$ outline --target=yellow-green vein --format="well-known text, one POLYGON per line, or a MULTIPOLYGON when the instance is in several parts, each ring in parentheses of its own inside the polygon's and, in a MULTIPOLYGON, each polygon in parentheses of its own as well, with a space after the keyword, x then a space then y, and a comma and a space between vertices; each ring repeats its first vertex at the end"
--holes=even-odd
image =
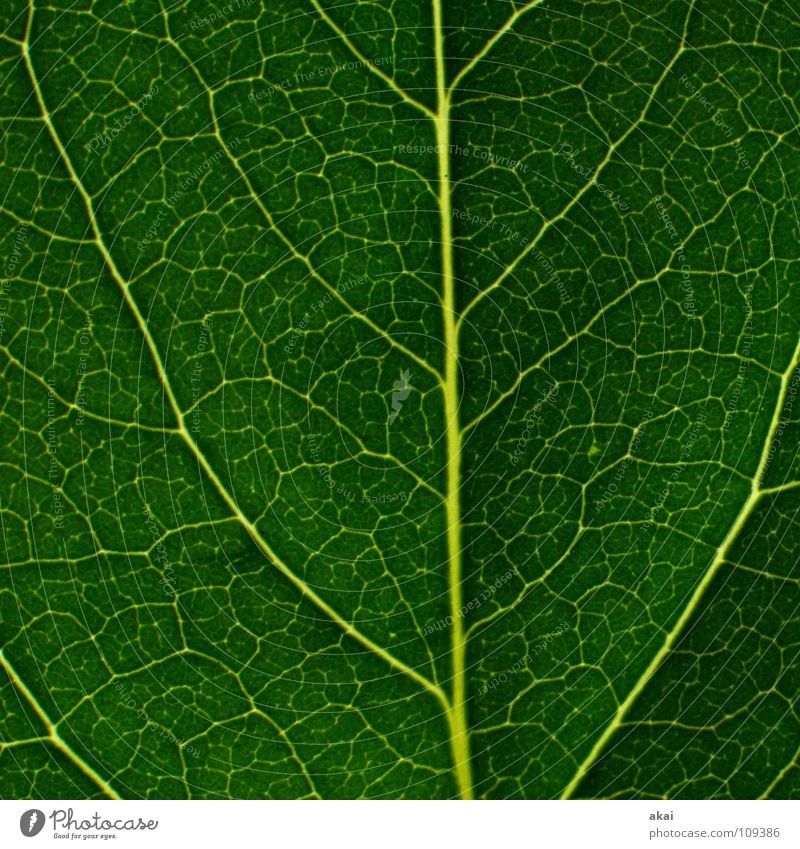
POLYGON ((46 740, 59 750, 102 790, 105 795, 112 799, 119 800, 120 797, 110 784, 98 774, 96 770, 66 743, 57 731, 57 723, 53 723, 41 706, 36 698, 19 676, 5 655, 4 651, 0 648, 0 665, 5 671, 12 683, 25 699, 44 725, 48 733, 46 740))
POLYGON ((473 798, 466 693, 466 641, 461 613, 462 601, 462 538, 460 497, 462 438, 459 420, 459 349, 452 226, 450 156, 450 97, 446 83, 442 0, 433 0, 437 95, 437 111, 435 121, 438 158, 441 270, 443 291, 443 316, 445 351, 445 373, 444 388, 447 458, 447 475, 446 506, 449 593, 450 597, 452 688, 448 720, 454 766, 460 796, 465 799, 473 798))

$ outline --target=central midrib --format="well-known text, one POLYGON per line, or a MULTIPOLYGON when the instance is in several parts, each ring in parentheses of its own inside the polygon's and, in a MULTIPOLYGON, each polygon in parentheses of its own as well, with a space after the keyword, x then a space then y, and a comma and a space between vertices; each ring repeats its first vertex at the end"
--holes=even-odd
POLYGON ((440 247, 443 294, 443 319, 445 350, 444 400, 446 429, 447 463, 446 509, 450 614, 452 620, 451 633, 451 661, 452 691, 447 715, 454 769, 460 798, 473 799, 468 726, 466 712, 466 681, 465 677, 466 641, 460 612, 462 608, 462 563, 460 489, 461 475, 461 431, 459 417, 459 348, 455 297, 454 252, 452 232, 450 160, 450 96, 447 86, 444 50, 442 0, 433 0, 437 103, 435 122, 438 159, 438 178, 440 226, 440 247))

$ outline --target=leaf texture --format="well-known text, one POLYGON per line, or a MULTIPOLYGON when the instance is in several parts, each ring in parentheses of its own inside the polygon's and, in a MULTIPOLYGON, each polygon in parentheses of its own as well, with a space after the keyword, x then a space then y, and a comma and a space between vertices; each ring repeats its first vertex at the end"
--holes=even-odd
POLYGON ((12 798, 799 798, 800 576, 800 301, 798 249, 800 18, 791 2, 508 2, 212 2, 28 3, 3 6, 0 349, 4 380, 0 498, 0 795, 12 798))

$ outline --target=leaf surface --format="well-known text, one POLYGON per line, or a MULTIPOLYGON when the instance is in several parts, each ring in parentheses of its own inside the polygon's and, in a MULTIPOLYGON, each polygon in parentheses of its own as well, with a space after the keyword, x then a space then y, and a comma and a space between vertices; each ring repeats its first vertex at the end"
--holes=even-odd
POLYGON ((4 797, 295 798, 797 798, 800 794, 798 511, 800 504, 800 293, 798 286, 798 15, 786 2, 740 3, 725 11, 707 3, 464 2, 150 3, 50 4, 3 10, 2 105, 0 352, 4 373, 0 599, 0 790, 4 797))

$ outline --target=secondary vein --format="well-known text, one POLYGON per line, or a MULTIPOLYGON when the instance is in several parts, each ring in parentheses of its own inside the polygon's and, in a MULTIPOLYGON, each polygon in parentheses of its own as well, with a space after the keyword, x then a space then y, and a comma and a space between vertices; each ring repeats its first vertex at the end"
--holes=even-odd
POLYGON ((65 742, 58 732, 56 723, 52 722, 31 691, 19 676, 0 648, 0 664, 13 684, 24 697, 45 727, 49 736, 43 740, 50 743, 58 749, 100 788, 107 797, 117 800, 121 798, 109 783, 73 749, 65 742))

